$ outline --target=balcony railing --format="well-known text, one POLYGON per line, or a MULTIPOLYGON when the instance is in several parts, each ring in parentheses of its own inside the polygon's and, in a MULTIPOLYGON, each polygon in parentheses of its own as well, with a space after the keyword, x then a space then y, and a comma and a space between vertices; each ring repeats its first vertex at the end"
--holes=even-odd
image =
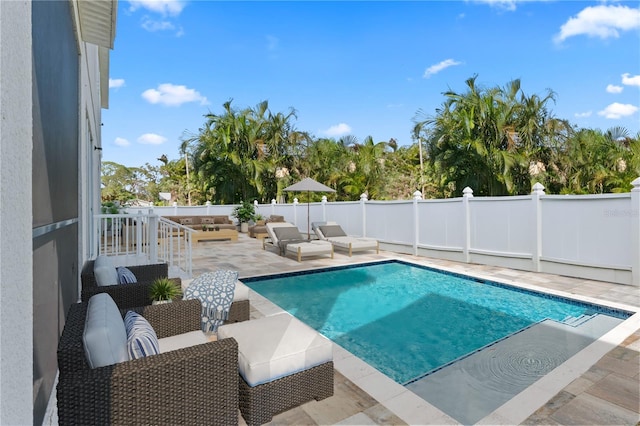
POLYGON ((114 257, 114 262, 119 265, 134 265, 150 263, 165 262, 169 265, 170 275, 188 278, 192 277, 192 258, 191 243, 192 229, 161 217, 152 213, 145 213, 140 212, 133 214, 103 214, 94 216, 94 230, 98 244, 98 254, 114 257))

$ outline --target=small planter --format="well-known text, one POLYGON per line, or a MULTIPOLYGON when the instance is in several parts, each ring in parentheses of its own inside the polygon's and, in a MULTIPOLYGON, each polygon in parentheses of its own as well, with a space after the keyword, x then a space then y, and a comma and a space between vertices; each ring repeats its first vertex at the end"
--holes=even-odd
POLYGON ((155 280, 150 288, 150 296, 152 300, 153 305, 159 304, 170 303, 174 299, 182 295, 182 291, 180 287, 172 280, 168 278, 159 278, 155 280))
POLYGON ((240 225, 240 232, 245 233, 249 232, 248 231, 248 222, 242 222, 240 225))

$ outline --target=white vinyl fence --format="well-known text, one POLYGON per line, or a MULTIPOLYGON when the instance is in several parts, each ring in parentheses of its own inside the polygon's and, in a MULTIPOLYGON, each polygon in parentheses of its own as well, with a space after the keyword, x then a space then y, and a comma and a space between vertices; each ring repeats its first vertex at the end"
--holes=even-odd
MULTIPOLYGON (((419 192, 415 192, 413 201, 369 201, 364 194, 359 202, 323 202, 282 204, 256 204, 257 212, 266 217, 272 214, 283 215, 286 221, 296 224, 301 232, 307 233, 307 222, 335 221, 340 224, 349 235, 372 237, 379 240, 382 248, 386 250, 458 261, 507 267, 640 286, 640 178, 634 180, 631 193, 576 196, 545 195, 543 186, 537 183, 529 196, 495 197, 473 197, 472 190, 466 187, 463 197, 450 199, 422 200, 419 192)), ((178 215, 231 215, 234 205, 221 206, 208 204, 204 206, 188 207, 174 205, 170 207, 153 207, 152 212, 161 216, 178 215)), ((130 209, 130 213, 137 213, 138 209, 130 209)))

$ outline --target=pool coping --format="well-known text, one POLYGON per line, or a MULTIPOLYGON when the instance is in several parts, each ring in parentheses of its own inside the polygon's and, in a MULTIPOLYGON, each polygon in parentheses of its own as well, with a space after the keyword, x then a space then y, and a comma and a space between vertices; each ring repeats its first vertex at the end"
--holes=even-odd
MULTIPOLYGON (((620 344, 640 327, 640 307, 598 299, 525 283, 519 283, 514 280, 498 279, 474 272, 465 271, 464 273, 440 265, 434 266, 427 262, 411 261, 399 258, 390 258, 382 261, 368 261, 347 265, 351 267, 394 261, 446 272, 472 279, 477 279, 534 292, 553 295, 559 297, 611 309, 632 313, 630 317, 560 365, 475 424, 485 425, 505 425, 520 424, 564 388, 587 371, 593 365, 608 352, 620 344)), ((461 424, 422 398, 337 344, 332 342, 335 369, 408 424, 461 424)), ((264 316, 286 311, 251 289, 250 294, 251 305, 264 316)), ((288 273, 279 273, 259 275, 244 278, 268 277, 325 270, 339 269, 342 267, 323 267, 288 273)))

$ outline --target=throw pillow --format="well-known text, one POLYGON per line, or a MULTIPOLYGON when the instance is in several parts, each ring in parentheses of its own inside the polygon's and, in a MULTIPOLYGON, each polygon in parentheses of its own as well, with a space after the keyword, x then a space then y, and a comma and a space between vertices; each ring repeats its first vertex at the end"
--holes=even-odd
POLYGON ((213 223, 216 224, 226 224, 227 222, 227 218, 219 216, 213 218, 213 223))
POLYGON ((127 336, 127 347, 130 359, 138 359, 147 356, 159 354, 159 345, 157 336, 153 328, 143 316, 133 311, 128 311, 125 316, 124 323, 127 336))
POLYGON ((344 236, 348 236, 347 235, 342 228, 338 225, 326 225, 324 226, 320 226, 319 228, 324 237, 327 238, 344 236))
POLYGON ((119 283, 117 271, 115 267, 112 263, 110 258, 106 256, 101 255, 96 258, 94 262, 94 275, 97 286, 104 286, 115 285, 119 283))
POLYGON ((214 218, 201 218, 201 224, 211 224, 215 223, 214 218))
POLYGON ((192 225, 193 223, 193 219, 191 218, 184 218, 180 219, 180 224, 185 225, 192 225))
POLYGON ((273 230, 275 235, 278 240, 299 240, 303 239, 297 227, 293 226, 286 226, 284 227, 274 227, 273 230))
POLYGON ((130 284, 138 282, 135 276, 132 271, 125 267, 117 267, 118 281, 121 284, 130 284))

